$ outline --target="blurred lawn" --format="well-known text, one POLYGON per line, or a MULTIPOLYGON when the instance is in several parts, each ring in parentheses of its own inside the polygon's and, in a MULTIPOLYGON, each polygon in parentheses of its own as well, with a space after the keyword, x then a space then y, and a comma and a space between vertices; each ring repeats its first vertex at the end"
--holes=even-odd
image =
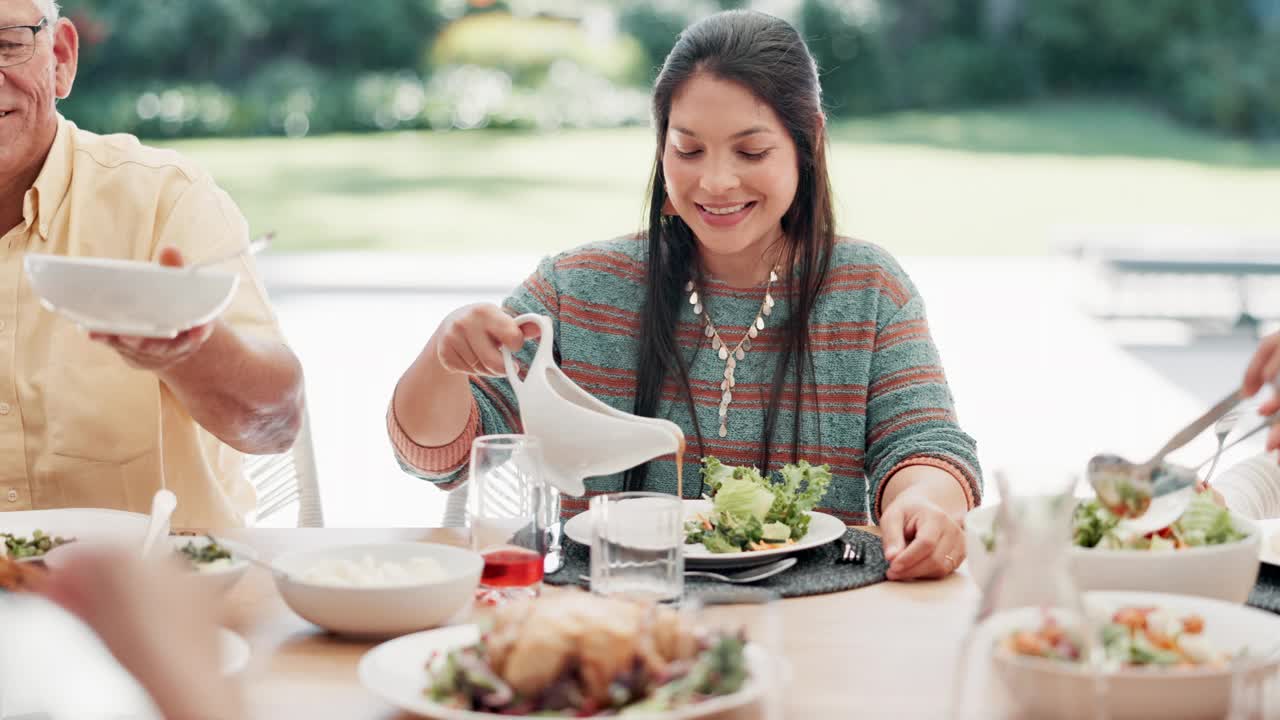
MULTIPOLYGON (((1154 113, 1126 105, 1073 103, 950 113, 909 113, 841 123, 832 128, 832 172, 842 232, 875 241, 900 254, 1039 254, 1074 228, 1127 225, 1192 226, 1276 235, 1280 187, 1280 145, 1255 145, 1189 131, 1154 113)), ((170 143, 208 168, 241 205, 256 232, 276 228, 278 250, 389 249, 474 254, 512 251, 537 255, 629 232, 641 227, 653 142, 649 129, 633 128, 544 134, 490 132, 398 133, 291 139, 200 140, 170 143)))

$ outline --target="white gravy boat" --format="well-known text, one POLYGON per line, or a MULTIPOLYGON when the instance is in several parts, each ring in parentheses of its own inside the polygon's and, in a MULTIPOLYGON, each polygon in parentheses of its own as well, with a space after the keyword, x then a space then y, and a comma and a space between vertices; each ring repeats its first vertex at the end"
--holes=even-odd
POLYGON ((613 408, 588 393, 566 376, 553 360, 553 327, 550 319, 540 314, 527 314, 514 318, 517 324, 536 323, 541 331, 537 349, 524 381, 520 380, 512 355, 504 347, 503 356, 507 375, 516 396, 525 433, 538 438, 542 446, 546 482, 567 494, 579 497, 585 493, 584 478, 619 473, 658 457, 679 452, 684 446, 684 433, 678 425, 665 419, 639 417, 613 408))

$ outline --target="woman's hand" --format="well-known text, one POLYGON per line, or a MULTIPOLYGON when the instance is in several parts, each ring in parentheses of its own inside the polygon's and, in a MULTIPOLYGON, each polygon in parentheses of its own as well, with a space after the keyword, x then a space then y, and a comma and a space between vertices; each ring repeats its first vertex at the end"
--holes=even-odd
MULTIPOLYGON (((1266 384, 1280 376, 1280 332, 1264 338, 1259 345, 1246 371, 1241 393, 1247 397, 1252 397, 1266 384)), ((1273 392, 1272 396, 1259 407, 1260 415, 1270 415, 1280 410, 1280 392, 1273 392)), ((1272 425, 1269 431, 1265 447, 1268 451, 1280 448, 1280 422, 1272 425)))
POLYGON ((539 337, 540 331, 538 325, 533 323, 519 325, 497 305, 483 303, 463 307, 446 317, 433 338, 437 360, 449 373, 495 377, 505 376, 505 371, 501 351, 504 347, 511 352, 517 352, 527 339, 539 337))
POLYGON ((908 487, 896 495, 882 513, 880 522, 885 558, 890 564, 887 574, 888 580, 935 579, 945 577, 954 571, 965 559, 965 540, 962 522, 949 513, 921 487, 908 487))

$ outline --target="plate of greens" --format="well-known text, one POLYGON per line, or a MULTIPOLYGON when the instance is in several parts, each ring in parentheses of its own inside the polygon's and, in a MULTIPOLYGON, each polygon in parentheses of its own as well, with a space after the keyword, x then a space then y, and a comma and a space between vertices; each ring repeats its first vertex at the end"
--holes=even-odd
MULTIPOLYGON (((703 499, 684 500, 685 532, 684 558, 687 566, 693 568, 727 568, 748 567, 773 561, 785 556, 822 546, 841 538, 846 533, 846 524, 833 516, 813 510, 826 494, 832 478, 828 466, 814 466, 804 461, 784 466, 771 478, 763 475, 754 467, 725 465, 713 457, 706 457, 701 468, 704 485, 709 491, 703 499)), ((581 513, 565 523, 565 536, 579 543, 591 545, 590 513, 581 513)))

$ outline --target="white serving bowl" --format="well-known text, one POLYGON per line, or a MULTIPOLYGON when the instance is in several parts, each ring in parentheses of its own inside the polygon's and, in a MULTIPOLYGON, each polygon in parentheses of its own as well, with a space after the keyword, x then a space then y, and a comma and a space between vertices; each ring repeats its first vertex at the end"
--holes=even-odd
POLYGON ((1280 633, 1280 616, 1234 603, 1200 597, 1156 593, 1098 592, 1086 593, 1085 606, 1110 613, 1122 606, 1155 606, 1177 615, 1196 613, 1205 620, 1204 636, 1213 648, 1234 653, 1247 649, 1256 657, 1219 668, 1161 669, 1127 668, 1105 674, 1104 694, 1096 700, 1094 676, 1078 664, 1017 655, 997 645, 998 640, 1017 630, 1033 630, 1042 624, 1043 610, 1028 606, 995 614, 982 625, 977 641, 990 644, 995 672, 1027 717, 1072 720, 1099 716, 1097 703, 1102 703, 1109 720, 1201 720, 1227 718, 1231 707, 1233 673, 1252 680, 1260 680, 1280 665, 1280 656, 1258 657, 1274 649, 1280 633))
MULTIPOLYGON (((1068 550, 1072 573, 1080 590, 1117 590, 1159 592, 1208 597, 1236 603, 1244 603, 1256 582, 1259 566, 1261 531, 1255 522, 1232 512, 1233 523, 1247 535, 1243 540, 1227 544, 1186 548, 1174 551, 1152 551, 1072 547, 1068 550)), ((983 538, 990 532, 999 504, 981 506, 969 512, 965 519, 966 549, 970 575, 981 586, 991 572, 994 553, 987 551, 983 538)))
POLYGON ((29 254, 25 258, 25 266, 33 289, 47 309, 57 312, 90 331, 141 337, 172 338, 187 329, 213 321, 230 303, 238 284, 238 275, 224 271, 204 270, 193 272, 140 261, 100 258, 29 254))
POLYGON ((197 547, 204 547, 210 542, 207 536, 196 536, 174 535, 169 538, 176 557, 181 562, 183 567, 190 569, 188 577, 208 594, 222 594, 231 589, 248 570, 251 560, 257 559, 257 554, 253 549, 243 544, 218 537, 218 543, 232 554, 228 562, 196 567, 192 565, 187 557, 181 553, 181 549, 191 542, 197 547))
POLYGON ((287 605, 300 616, 325 629, 338 634, 362 637, 389 637, 439 626, 461 618, 469 612, 485 561, 479 554, 462 548, 428 543, 401 542, 323 548, 282 554, 272 561, 276 585, 287 605), (369 556, 376 562, 403 562, 417 558, 433 558, 443 569, 444 577, 435 581, 384 587, 350 587, 304 581, 302 575, 319 564, 339 560, 359 561, 369 556))

